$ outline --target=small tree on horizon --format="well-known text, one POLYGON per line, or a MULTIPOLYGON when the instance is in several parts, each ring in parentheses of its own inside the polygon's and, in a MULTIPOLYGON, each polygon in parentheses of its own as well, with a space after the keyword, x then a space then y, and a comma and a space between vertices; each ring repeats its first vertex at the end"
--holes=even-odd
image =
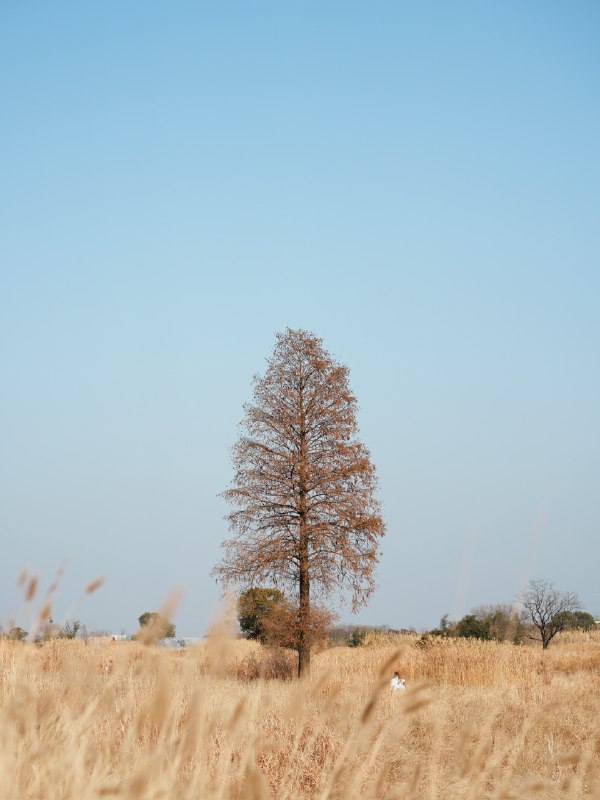
POLYGON ((289 329, 277 335, 274 353, 268 361, 266 374, 254 378, 253 403, 246 405, 241 434, 233 449, 234 477, 232 487, 223 494, 233 508, 227 518, 234 537, 223 542, 224 556, 212 573, 225 584, 251 588, 266 582, 292 593, 298 605, 296 628, 299 676, 310 671, 312 595, 348 594, 354 610, 366 603, 374 588, 373 573, 385 527, 375 495, 376 477, 369 453, 357 438, 356 399, 348 385, 348 368, 335 362, 318 337, 306 331, 289 329))
POLYGON ((19 626, 10 629, 7 634, 7 639, 15 641, 22 641, 28 636, 28 632, 19 626))
POLYGON ((71 639, 75 639, 82 628, 81 622, 78 620, 73 620, 71 621, 67 621, 62 628, 60 634, 59 633, 60 638, 71 639))
POLYGON ((145 641, 149 641, 167 638, 174 638, 176 631, 175 625, 163 617, 157 612, 144 612, 138 619, 140 630, 135 636, 145 641))

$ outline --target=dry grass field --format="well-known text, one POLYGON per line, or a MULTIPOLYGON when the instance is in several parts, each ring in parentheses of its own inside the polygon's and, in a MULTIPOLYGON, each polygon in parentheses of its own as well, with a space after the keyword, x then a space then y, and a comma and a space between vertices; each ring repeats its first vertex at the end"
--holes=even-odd
POLYGON ((463 798, 600 798, 600 631, 557 640, 544 655, 540 648, 460 640, 438 641, 426 648, 416 646, 417 637, 379 638, 360 648, 332 648, 314 656, 312 678, 305 682, 268 677, 287 673, 290 654, 270 654, 253 643, 216 637, 203 646, 183 651, 158 649, 133 643, 116 643, 98 648, 82 642, 58 640, 41 646, 0 641, 0 797, 4 800, 84 800, 88 798, 126 798, 200 800, 337 798, 429 800, 463 798), (407 679, 407 692, 392 694, 388 681, 395 668, 407 679))

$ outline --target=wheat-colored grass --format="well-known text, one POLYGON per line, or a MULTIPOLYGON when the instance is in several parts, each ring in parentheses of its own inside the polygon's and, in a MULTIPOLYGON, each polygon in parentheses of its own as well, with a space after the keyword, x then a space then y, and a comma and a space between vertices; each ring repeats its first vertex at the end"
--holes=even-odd
POLYGON ((161 650, 133 643, 118 643, 97 648, 78 641, 52 641, 41 647, 16 642, 0 641, 0 799, 5 800, 85 800, 89 798, 126 798, 178 800, 298 799, 424 800, 476 798, 572 798, 600 798, 600 635, 588 635, 557 640, 545 654, 537 648, 458 640, 438 641, 427 647, 417 646, 417 637, 372 637, 365 648, 332 648, 315 655, 310 682, 263 677, 287 674, 293 667, 292 654, 270 654, 254 643, 219 639, 186 651, 161 650), (395 668, 407 679, 407 692, 392 694, 388 679, 395 668))

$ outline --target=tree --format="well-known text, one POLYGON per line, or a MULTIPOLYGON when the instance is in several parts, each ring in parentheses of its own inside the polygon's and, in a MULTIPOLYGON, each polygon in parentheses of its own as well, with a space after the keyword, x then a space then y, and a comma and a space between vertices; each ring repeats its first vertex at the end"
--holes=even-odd
POLYGON ((449 614, 445 613, 440 620, 439 627, 429 631, 427 635, 436 636, 447 638, 453 636, 455 631, 456 623, 449 619, 449 614))
POLYGON ((22 641, 28 636, 28 632, 20 627, 13 627, 8 631, 7 638, 10 640, 22 641))
POLYGON ((580 610, 574 611, 564 611, 556 615, 555 622, 560 625, 562 630, 576 630, 587 631, 592 630, 595 626, 595 619, 591 613, 580 610))
POLYGON ((144 612, 138 619, 140 627, 140 631, 137 636, 146 642, 154 641, 165 638, 174 638, 176 632, 175 625, 163 617, 157 612, 144 612))
POLYGON ((509 604, 495 604, 493 605, 484 605, 474 609, 471 613, 484 625, 487 632, 487 638, 501 642, 510 641, 516 644, 521 643, 523 636, 523 625, 518 611, 509 604))
POLYGON ((577 610, 573 612, 575 619, 574 628, 584 631, 589 631, 595 628, 596 622, 594 617, 591 613, 580 610, 577 610))
POLYGON ((466 638, 475 638, 485 640, 490 640, 489 625, 486 620, 482 620, 474 614, 465 615, 456 625, 455 630, 455 636, 466 638))
POLYGON ((373 570, 378 560, 380 539, 384 534, 384 524, 375 494, 376 478, 369 452, 357 438, 356 400, 348 385, 348 368, 339 364, 323 349, 322 340, 305 331, 288 329, 276 337, 276 345, 263 376, 255 376, 253 383, 253 403, 246 405, 241 434, 233 450, 234 477, 231 488, 223 494, 233 508, 227 518, 234 537, 223 542, 224 557, 212 573, 224 583, 252 588, 264 581, 292 592, 298 603, 297 633, 298 669, 300 676, 310 672, 310 614, 312 594, 350 596, 353 612, 365 603, 374 589, 373 570))
POLYGON ((527 588, 520 593, 519 599, 524 611, 524 621, 537 628, 539 635, 528 635, 529 638, 542 642, 543 650, 547 649, 551 640, 567 626, 567 618, 564 613, 578 610, 580 605, 577 595, 570 593, 561 593, 555 588, 554 584, 546 580, 531 580, 527 588))
POLYGON ((75 639, 81 628, 82 628, 80 620, 74 620, 72 621, 67 621, 63 627, 60 633, 60 638, 71 639, 75 639))
POLYGON ((439 630, 447 634, 454 628, 455 624, 454 622, 450 621, 448 612, 440 618, 439 630))
POLYGON ((275 605, 285 602, 285 595, 279 589, 256 587, 242 592, 238 599, 238 619, 242 632, 246 634, 247 638, 261 640, 264 644, 265 638, 265 619, 272 611, 275 605))

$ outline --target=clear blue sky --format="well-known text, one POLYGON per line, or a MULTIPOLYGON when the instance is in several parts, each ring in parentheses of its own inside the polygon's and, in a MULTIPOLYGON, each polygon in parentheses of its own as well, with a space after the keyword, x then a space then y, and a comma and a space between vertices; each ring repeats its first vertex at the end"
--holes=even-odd
POLYGON ((356 622, 421 627, 434 626, 446 611, 456 617, 483 603, 509 602, 528 577, 543 577, 580 594, 586 608, 599 613, 600 509, 600 11, 596 2, 413 3, 4 3, 0 7, 0 564, 0 618, 31 624, 15 582, 24 565, 40 575, 45 588, 64 559, 70 560, 56 600, 55 620, 76 616, 90 626, 132 631, 141 612, 157 608, 175 585, 186 593, 175 619, 180 634, 203 634, 218 607, 219 589, 208 577, 227 532, 220 493, 232 477, 229 454, 254 373, 263 369, 277 332, 288 326, 312 329, 351 371, 351 384, 359 399, 361 434, 377 465, 388 530, 378 575, 379 589, 356 622), (102 574, 108 581, 95 595, 83 597, 84 584, 102 574))

